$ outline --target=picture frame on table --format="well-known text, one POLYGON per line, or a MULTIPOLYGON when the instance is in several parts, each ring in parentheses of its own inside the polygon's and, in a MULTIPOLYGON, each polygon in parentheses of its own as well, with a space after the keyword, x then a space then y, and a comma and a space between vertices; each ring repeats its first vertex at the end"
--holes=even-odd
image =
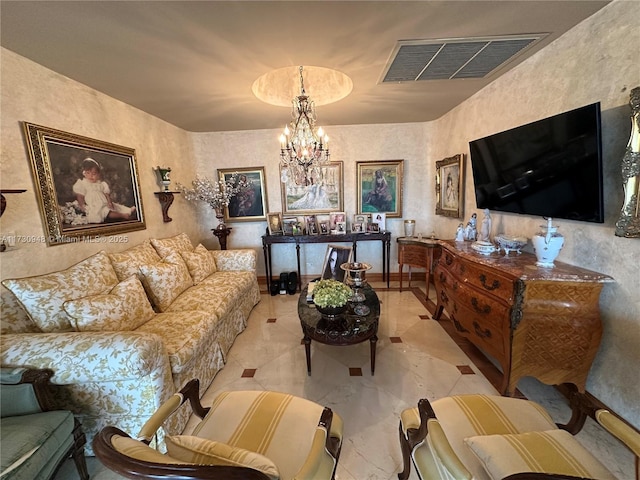
MULTIPOLYGON (((329 213, 329 225, 330 233, 334 234, 338 232, 337 224, 341 222, 346 225, 346 215, 344 211, 334 211, 329 213)), ((343 228, 344 231, 344 225, 343 228)))
POLYGON ((286 235, 294 235, 294 230, 298 229, 297 228, 298 223, 298 219, 297 217, 287 216, 283 216, 282 222, 283 228, 283 234, 286 235))
POLYGON ((223 169, 217 169, 219 180, 226 182, 230 181, 233 174, 238 174, 237 180, 245 180, 250 184, 249 188, 231 198, 228 206, 224 210, 224 218, 225 222, 245 222, 267 220, 267 209, 268 205, 266 184, 264 167, 245 167, 247 168, 223 169))
POLYGON ((357 192, 357 214, 368 213, 372 214, 379 213, 385 213, 388 218, 402 218, 403 188, 403 172, 404 160, 388 160, 386 161, 362 161, 356 162, 357 192))
POLYGON ((297 185, 292 178, 282 175, 283 166, 280 166, 281 178, 286 178, 286 182, 281 182, 281 197, 284 214, 298 214, 321 213, 343 210, 343 161, 333 161, 319 167, 320 173, 320 181, 309 185, 297 185))
POLYGON ((376 223, 371 223, 367 225, 367 232, 370 233, 380 233, 379 225, 376 223))
POLYGON ((351 233, 365 233, 366 231, 366 225, 361 222, 353 222, 351 225, 351 233))
POLYGON ((304 218, 307 235, 319 235, 319 226, 315 215, 305 215, 304 218))
POLYGON ((435 214, 453 218, 462 218, 464 213, 463 211, 464 199, 464 184, 465 154, 458 154, 436 162, 436 175, 435 179, 436 199, 435 214))
POLYGON ((97 238, 111 236, 105 243, 126 243, 129 237, 114 235, 146 229, 137 166, 135 149, 34 124, 23 122, 26 144, 31 163, 37 199, 45 232, 45 242, 49 246, 86 241, 93 241, 97 238))
POLYGON ((339 267, 344 263, 352 262, 352 246, 346 246, 334 244, 329 244, 327 247, 322 269, 321 279, 333 279, 342 282, 346 279, 345 274, 346 272, 339 267))
POLYGON ((386 214, 381 212, 379 212, 371 215, 371 224, 375 224, 378 225, 378 229, 380 233, 386 230, 386 214))
POLYGON ((282 216, 280 212, 276 213, 269 213, 267 214, 269 234, 272 235, 283 235, 283 225, 282 216))

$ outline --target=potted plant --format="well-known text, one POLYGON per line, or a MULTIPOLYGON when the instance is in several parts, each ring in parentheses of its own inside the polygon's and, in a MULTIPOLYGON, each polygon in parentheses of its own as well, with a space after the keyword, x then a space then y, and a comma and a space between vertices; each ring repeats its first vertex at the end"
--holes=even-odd
POLYGON ((319 312, 324 316, 331 319, 336 317, 343 313, 347 308, 348 301, 352 297, 353 293, 350 287, 343 283, 333 279, 325 279, 316 283, 313 292, 313 300, 319 312))

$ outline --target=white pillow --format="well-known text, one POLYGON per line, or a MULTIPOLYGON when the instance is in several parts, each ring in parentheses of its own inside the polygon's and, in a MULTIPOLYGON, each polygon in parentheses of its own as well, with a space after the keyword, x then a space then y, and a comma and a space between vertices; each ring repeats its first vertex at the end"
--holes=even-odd
POLYGON ((72 319, 71 323, 76 331, 130 331, 134 330, 152 318, 155 314, 142 285, 137 277, 134 275, 116 285, 108 294, 95 295, 67 301, 63 305, 64 310, 72 319))
POLYGON ((209 251, 200 243, 194 250, 193 252, 181 252, 181 255, 187 266, 190 274, 192 276, 194 284, 197 284, 209 276, 217 271, 215 260, 209 251))
POLYGON ((179 253, 175 252, 170 254, 161 261, 154 264, 144 265, 140 267, 140 271, 143 277, 143 282, 145 289, 155 308, 160 312, 166 311, 171 304, 180 294, 193 285, 193 280, 184 261, 179 253))
POLYGON ((227 444, 198 437, 185 435, 171 436, 166 435, 165 440, 168 454, 173 458, 186 462, 203 465, 224 465, 248 467, 266 474, 271 480, 279 480, 280 474, 275 464, 265 456, 239 447, 233 447, 227 444))

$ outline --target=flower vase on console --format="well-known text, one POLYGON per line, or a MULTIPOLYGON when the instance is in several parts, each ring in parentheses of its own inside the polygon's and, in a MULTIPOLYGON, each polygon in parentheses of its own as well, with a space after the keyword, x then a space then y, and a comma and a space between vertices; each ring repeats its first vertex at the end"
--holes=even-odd
POLYGON ((215 215, 219 223, 218 224, 216 228, 218 230, 223 230, 227 228, 225 223, 224 222, 224 218, 223 209, 221 208, 215 208, 215 215))
POLYGON ((564 243, 564 238, 561 234, 557 232, 558 227, 552 225, 552 218, 548 217, 547 220, 547 225, 541 225, 542 231, 537 233, 532 237, 532 241, 537 260, 536 265, 542 267, 554 267, 554 261, 557 257, 564 243))

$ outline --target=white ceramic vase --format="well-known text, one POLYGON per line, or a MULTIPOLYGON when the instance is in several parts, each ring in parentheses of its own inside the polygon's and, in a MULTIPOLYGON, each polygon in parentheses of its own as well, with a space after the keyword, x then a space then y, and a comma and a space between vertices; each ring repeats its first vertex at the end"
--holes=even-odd
POLYGON ((541 225, 541 232, 536 233, 532 238, 532 242, 537 260, 536 265, 542 267, 554 267, 554 261, 557 257, 564 243, 564 238, 561 234, 557 232, 558 227, 552 225, 552 219, 548 217, 546 226, 541 225))

